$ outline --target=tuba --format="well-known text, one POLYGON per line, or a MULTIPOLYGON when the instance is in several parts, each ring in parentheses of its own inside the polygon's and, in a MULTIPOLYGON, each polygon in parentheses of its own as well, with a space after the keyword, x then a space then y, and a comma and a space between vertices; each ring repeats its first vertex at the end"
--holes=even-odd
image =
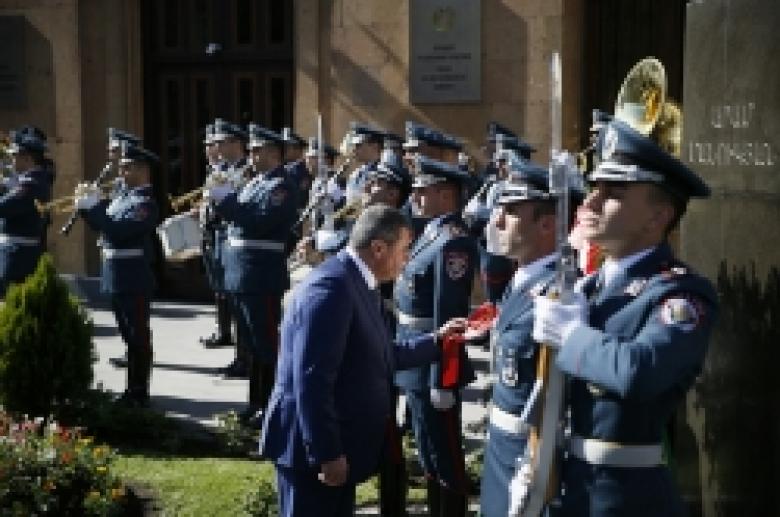
POLYGON ((682 128, 682 111, 678 104, 667 97, 667 75, 663 64, 653 56, 641 60, 633 66, 622 83, 615 103, 614 116, 653 141, 665 151, 676 157, 680 157, 682 128))

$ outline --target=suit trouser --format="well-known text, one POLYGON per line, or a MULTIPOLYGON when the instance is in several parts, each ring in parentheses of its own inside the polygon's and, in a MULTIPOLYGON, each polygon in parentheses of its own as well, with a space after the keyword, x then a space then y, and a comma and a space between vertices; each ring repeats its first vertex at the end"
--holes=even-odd
POLYGON ((351 483, 338 487, 327 486, 317 479, 317 473, 314 469, 305 471, 282 467, 277 465, 276 470, 280 517, 353 517, 355 508, 355 485, 351 483))
MULTIPOLYGON (((402 437, 403 431, 398 426, 394 414, 388 419, 382 460, 379 467, 379 499, 380 515, 387 516, 401 516, 405 515, 407 485, 407 475, 402 443, 402 437)), ((393 395, 393 407, 397 410, 398 402, 398 389, 395 387, 393 395)))

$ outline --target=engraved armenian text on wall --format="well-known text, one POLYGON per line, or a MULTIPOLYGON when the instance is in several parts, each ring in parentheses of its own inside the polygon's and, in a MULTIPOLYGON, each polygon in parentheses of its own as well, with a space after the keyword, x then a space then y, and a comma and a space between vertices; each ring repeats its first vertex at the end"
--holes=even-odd
POLYGON ((710 128, 722 134, 725 138, 706 142, 692 141, 688 142, 688 161, 695 164, 717 166, 771 167, 776 163, 775 151, 771 142, 748 138, 750 130, 755 128, 759 111, 757 105, 753 102, 732 104, 723 104, 711 106, 709 110, 709 124, 710 128))

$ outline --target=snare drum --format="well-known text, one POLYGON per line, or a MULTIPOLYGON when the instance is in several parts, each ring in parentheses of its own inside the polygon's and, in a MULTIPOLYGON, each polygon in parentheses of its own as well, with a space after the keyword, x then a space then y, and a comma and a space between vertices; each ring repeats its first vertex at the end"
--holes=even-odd
POLYGON ((166 260, 173 261, 184 261, 200 255, 201 251, 202 234, 197 220, 189 214, 186 213, 173 216, 165 220, 157 229, 157 233, 160 238, 163 250, 166 260))

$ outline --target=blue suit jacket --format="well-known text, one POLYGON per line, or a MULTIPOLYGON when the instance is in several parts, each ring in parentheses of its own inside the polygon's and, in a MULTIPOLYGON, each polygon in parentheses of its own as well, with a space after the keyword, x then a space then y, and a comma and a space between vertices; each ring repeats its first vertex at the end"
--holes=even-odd
POLYGON ((430 333, 414 340, 393 344, 382 318, 378 297, 369 290, 355 263, 343 250, 321 264, 297 287, 287 308, 281 327, 281 341, 276 383, 269 402, 260 442, 261 453, 280 466, 317 472, 321 464, 345 454, 349 465, 349 482, 359 482, 368 478, 377 470, 388 419, 391 414, 391 388, 394 369, 425 364, 439 357, 439 349, 430 333))

